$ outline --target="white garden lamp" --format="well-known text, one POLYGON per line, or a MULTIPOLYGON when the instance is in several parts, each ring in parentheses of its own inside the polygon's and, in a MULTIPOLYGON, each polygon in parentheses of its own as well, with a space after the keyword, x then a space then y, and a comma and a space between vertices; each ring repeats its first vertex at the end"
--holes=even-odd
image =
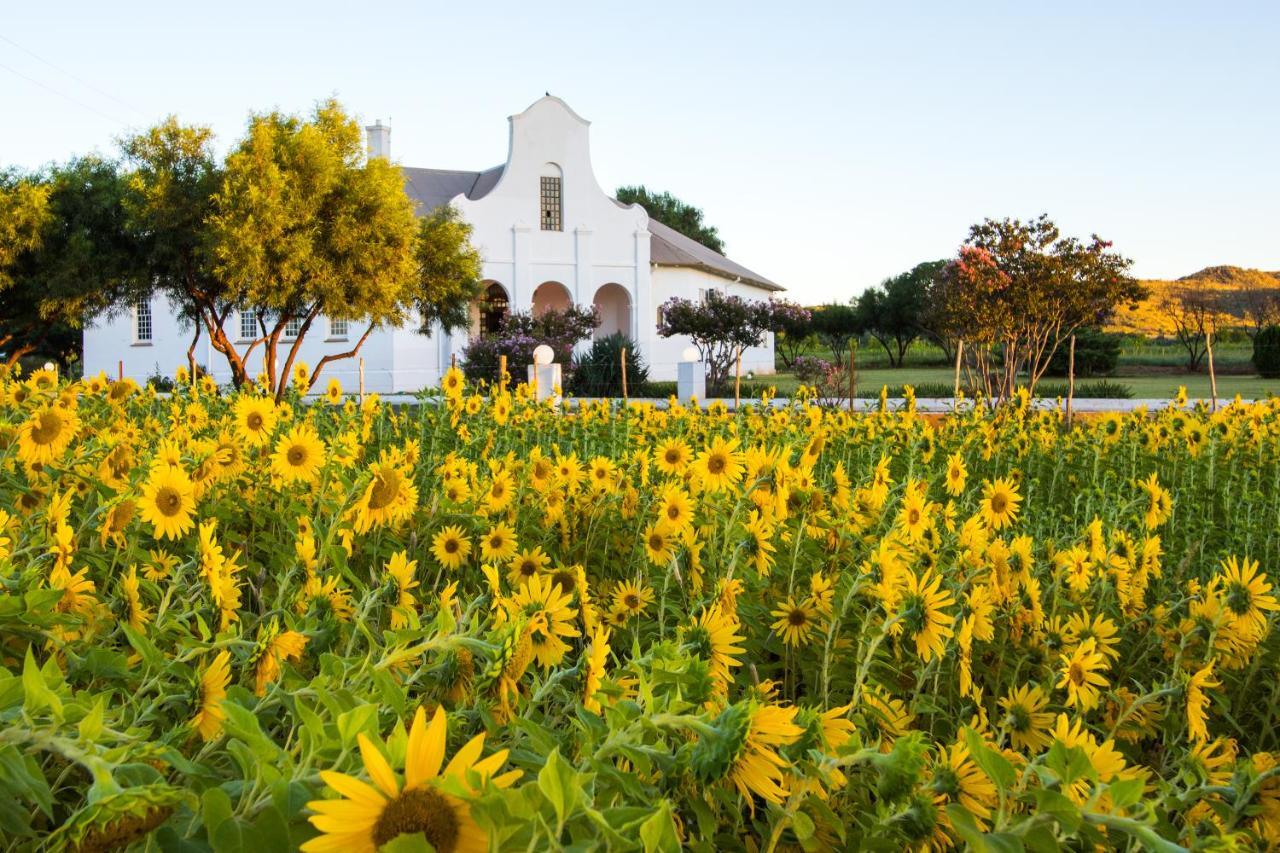
POLYGON ((561 365, 554 363, 554 349, 548 345, 544 344, 536 347, 533 353, 533 364, 528 367, 528 382, 534 390, 535 399, 540 402, 557 399, 557 392, 562 383, 561 365))

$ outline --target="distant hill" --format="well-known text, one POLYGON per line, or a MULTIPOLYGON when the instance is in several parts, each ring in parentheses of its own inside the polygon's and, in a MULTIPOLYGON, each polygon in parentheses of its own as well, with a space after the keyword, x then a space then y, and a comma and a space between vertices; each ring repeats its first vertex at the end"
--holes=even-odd
POLYGON ((1147 335, 1168 335, 1174 333, 1173 320, 1162 306, 1180 295, 1193 294, 1198 303, 1217 314, 1220 329, 1223 325, 1256 327, 1264 322, 1273 322, 1280 313, 1280 271, 1266 271, 1219 264, 1173 280, 1155 279, 1141 281, 1149 291, 1148 298, 1134 307, 1121 306, 1106 328, 1110 331, 1147 335))

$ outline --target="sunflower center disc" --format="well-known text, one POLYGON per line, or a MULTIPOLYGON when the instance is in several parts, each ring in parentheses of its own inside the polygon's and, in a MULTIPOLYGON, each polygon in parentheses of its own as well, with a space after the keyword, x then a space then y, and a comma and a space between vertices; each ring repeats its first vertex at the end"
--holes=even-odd
POLYGON ((459 835, 459 820, 454 808, 442 794, 430 788, 416 788, 405 791, 386 805, 373 829, 373 839, 376 846, 380 847, 403 834, 412 834, 421 832, 438 853, 450 853, 456 848, 459 835))

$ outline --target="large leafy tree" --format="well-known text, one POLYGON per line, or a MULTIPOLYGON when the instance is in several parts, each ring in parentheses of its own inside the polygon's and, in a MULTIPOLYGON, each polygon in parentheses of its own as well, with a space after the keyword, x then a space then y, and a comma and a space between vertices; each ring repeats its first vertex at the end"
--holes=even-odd
POLYGON ((682 335, 689 337, 707 366, 707 381, 710 388, 721 390, 741 349, 761 345, 772 323, 772 311, 769 303, 748 300, 712 289, 700 303, 675 296, 662 304, 658 334, 663 337, 682 335))
POLYGON ((812 312, 808 309, 786 300, 776 299, 771 302, 770 330, 775 333, 775 348, 786 369, 791 370, 813 337, 812 312))
POLYGON ((859 298, 856 309, 867 332, 879 342, 886 352, 891 366, 901 366, 911 343, 925 333, 924 320, 928 312, 929 294, 933 281, 947 265, 946 260, 921 263, 910 270, 885 280, 881 285, 868 289, 859 298))
POLYGON ((989 397, 1004 399, 1011 395, 1024 372, 1032 392, 1057 349, 1080 326, 1101 324, 1120 303, 1136 301, 1144 296, 1144 288, 1127 273, 1132 262, 1111 250, 1111 244, 1095 235, 1087 242, 1061 235, 1055 224, 1044 215, 1026 222, 1015 219, 987 220, 973 226, 957 256, 935 280, 930 297, 945 335, 964 341, 970 362, 989 397))
POLYGON ((866 330, 866 318, 852 305, 844 303, 832 303, 812 309, 811 325, 815 336, 830 350, 834 364, 843 367, 848 361, 848 356, 853 340, 866 330))
POLYGON ((313 385, 327 362, 355 356, 377 326, 406 323, 417 311, 421 321, 453 328, 466 322, 466 304, 475 294, 480 268, 466 228, 454 215, 443 211, 418 222, 399 170, 384 158, 364 158, 360 128, 335 100, 327 100, 306 119, 277 112, 253 116, 246 136, 227 157, 224 177, 209 221, 214 270, 226 283, 230 301, 260 308, 266 380, 280 395, 308 332, 321 314, 368 322, 368 328, 350 351, 325 355, 309 377, 313 385), (280 356, 282 339, 291 320, 299 329, 280 356))
POLYGON ((164 295, 182 318, 195 327, 187 358, 193 363, 194 350, 202 333, 207 333, 214 349, 226 358, 237 387, 247 379, 243 356, 224 331, 224 324, 236 306, 229 297, 225 281, 215 270, 207 221, 214 209, 214 199, 222 180, 222 170, 213 151, 213 133, 208 127, 182 125, 172 116, 161 123, 121 142, 127 172, 123 205, 127 227, 134 242, 152 292, 164 295))
POLYGON ((616 193, 617 200, 625 204, 639 204, 654 219, 720 254, 724 254, 724 244, 716 228, 705 223, 702 210, 681 200, 669 192, 654 192, 641 185, 620 187, 616 193))
POLYGON ((115 163, 98 157, 84 157, 36 174, 19 176, 11 173, 0 178, 0 346, 10 363, 33 351, 65 359, 77 353, 83 321, 126 304, 144 280, 134 242, 125 229, 122 202, 122 181, 115 163))

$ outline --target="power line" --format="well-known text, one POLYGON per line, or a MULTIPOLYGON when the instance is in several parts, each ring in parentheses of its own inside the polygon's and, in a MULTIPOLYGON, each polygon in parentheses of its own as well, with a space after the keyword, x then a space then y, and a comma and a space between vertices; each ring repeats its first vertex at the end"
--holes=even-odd
POLYGON ((102 89, 73 73, 64 69, 4 35, 0 33, 0 39, 6 42, 51 68, 74 80, 89 89, 145 117, 147 113, 142 110, 102 89))
POLYGON ((83 102, 40 81, 1 63, 0 68, 9 72, 23 79, 98 115, 122 126, 127 126, 128 123, 93 106, 83 102))

